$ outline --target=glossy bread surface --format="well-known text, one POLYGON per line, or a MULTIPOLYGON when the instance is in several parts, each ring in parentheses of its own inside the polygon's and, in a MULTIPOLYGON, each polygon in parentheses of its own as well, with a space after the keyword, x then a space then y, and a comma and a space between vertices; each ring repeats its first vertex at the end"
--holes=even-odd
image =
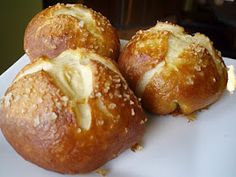
POLYGON ((0 116, 0 124, 3 134, 16 151, 27 160, 47 169, 63 173, 84 173, 94 170, 102 165, 139 141, 144 131, 144 125, 146 118, 138 101, 115 65, 111 60, 97 55, 90 51, 83 49, 69 50, 64 52, 56 58, 42 58, 24 67, 19 73, 7 91, 1 103, 0 116))
POLYGON ((51 58, 58 56, 62 52, 67 49, 86 48, 91 50, 103 56, 111 58, 115 60, 118 57, 119 53, 120 44, 117 32, 111 25, 109 21, 103 15, 88 8, 80 4, 58 4, 48 8, 37 14, 30 22, 27 27, 25 32, 24 43, 24 48, 26 52, 32 61, 39 57, 44 56, 51 58))
POLYGON ((163 23, 159 22, 154 27, 144 31, 139 31, 128 43, 124 48, 118 62, 119 62, 119 68, 138 97, 141 97, 143 105, 149 111, 160 114, 166 114, 174 112, 189 114, 195 111, 203 108, 215 102, 220 96, 226 87, 227 79, 227 71, 224 63, 218 51, 213 46, 211 41, 203 34, 197 33, 192 36, 186 33, 182 27, 168 23, 163 23))

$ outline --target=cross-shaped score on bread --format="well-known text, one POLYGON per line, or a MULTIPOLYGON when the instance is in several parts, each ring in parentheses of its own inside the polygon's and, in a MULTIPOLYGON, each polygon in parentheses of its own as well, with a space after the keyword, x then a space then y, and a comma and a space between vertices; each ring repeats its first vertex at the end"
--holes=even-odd
POLYGON ((56 84, 64 94, 68 97, 70 106, 72 107, 74 113, 77 118, 77 122, 81 129, 86 130, 90 129, 91 123, 91 110, 88 100, 93 91, 93 74, 90 61, 93 60, 98 62, 102 64, 103 66, 108 68, 117 74, 123 79, 121 75, 117 69, 109 60, 94 54, 87 55, 87 50, 80 49, 80 53, 75 50, 68 50, 57 57, 52 59, 40 59, 24 70, 17 76, 14 82, 27 75, 35 73, 42 70, 48 73, 52 77, 56 84))
POLYGON ((103 29, 98 27, 94 18, 95 17, 91 16, 96 14, 92 13, 91 12, 89 9, 85 8, 81 5, 80 6, 72 4, 73 5, 68 4, 67 5, 61 8, 60 8, 54 12, 54 15, 69 15, 79 20, 78 27, 78 28, 82 28, 85 26, 87 27, 85 28, 97 38, 100 40, 103 40, 103 38, 101 34, 100 34, 103 29), (101 30, 98 30, 99 29, 101 30))
MULTIPOLYGON (((168 49, 165 58, 157 64, 151 69, 147 71, 142 75, 137 84, 136 88, 136 92, 139 97, 141 97, 145 89, 148 84, 152 80, 154 76, 159 74, 163 70, 169 70, 173 69, 178 70, 178 66, 181 65, 181 61, 177 59, 180 57, 180 56, 186 49, 193 48, 197 50, 196 55, 202 51, 202 53, 206 49, 212 57, 219 73, 221 76, 222 70, 218 54, 216 54, 210 41, 209 38, 202 34, 198 33, 192 36, 193 35, 186 34, 183 28, 179 26, 166 23, 158 23, 156 26, 148 30, 148 32, 153 33, 158 33, 163 32, 164 35, 168 35, 168 49)), ((143 42, 142 40, 137 42, 136 46, 137 48, 136 50, 146 45, 150 45, 148 40, 143 42)), ((200 71, 204 64, 197 64, 196 62, 195 69, 200 71)))
POLYGON ((32 61, 41 56, 46 56, 50 58, 54 58, 64 51, 68 49, 85 48, 93 51, 103 56, 116 60, 119 54, 119 44, 120 46, 118 35, 117 33, 110 23, 108 19, 101 14, 92 10, 83 5, 79 4, 58 4, 48 8, 41 12, 33 18, 29 24, 26 29, 24 40, 24 48, 27 54, 32 61))
POLYGON ((155 26, 147 30, 141 30, 136 33, 124 48, 118 61, 120 70, 129 83, 131 87, 142 100, 143 106, 149 111, 160 114, 167 114, 177 112, 185 114, 189 114, 195 111, 205 107, 217 100, 224 89, 227 79, 227 73, 220 53, 214 48, 212 43, 209 38, 202 34, 198 33, 191 35, 187 34, 183 28, 177 25, 166 22, 158 22, 155 26))

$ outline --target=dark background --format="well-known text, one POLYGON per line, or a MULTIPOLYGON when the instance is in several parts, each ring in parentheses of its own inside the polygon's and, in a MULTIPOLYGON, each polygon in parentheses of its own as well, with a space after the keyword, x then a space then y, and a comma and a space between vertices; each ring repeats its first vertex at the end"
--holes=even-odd
POLYGON ((36 13, 50 5, 53 5, 59 2, 64 3, 82 3, 105 15, 118 30, 121 38, 128 39, 139 29, 145 29, 155 25, 156 21, 171 21, 179 24, 185 27, 189 33, 200 32, 206 34, 213 41, 216 48, 221 51, 223 56, 234 58, 236 58, 236 0, 156 0, 54 0, 32 1, 28 0, 24 1, 16 1, 16 2, 10 5, 13 1, 6 2, 2 11, 1 17, 6 21, 0 32, 3 36, 3 40, 1 43, 1 53, 3 54, 2 65, 0 69, 0 73, 2 72, 19 58, 23 53, 23 38, 24 30, 28 22, 36 13))

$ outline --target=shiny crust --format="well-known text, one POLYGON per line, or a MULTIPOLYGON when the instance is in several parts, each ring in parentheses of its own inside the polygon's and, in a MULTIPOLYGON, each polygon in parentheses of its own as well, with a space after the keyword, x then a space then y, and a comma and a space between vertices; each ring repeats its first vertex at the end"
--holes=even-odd
POLYGON ((168 23, 163 23, 159 22, 156 26, 145 31, 139 31, 128 43, 123 50, 121 55, 118 61, 120 69, 132 89, 135 90, 137 95, 142 98, 142 105, 148 110, 154 113, 161 114, 178 113, 189 114, 205 107, 215 102, 220 96, 226 87, 227 79, 227 73, 225 65, 218 51, 213 46, 211 41, 205 36, 198 33, 193 36, 187 35, 182 27, 168 23), (145 86, 144 90, 138 90, 141 82, 145 74, 151 70, 154 70, 153 75, 151 75, 145 86))
POLYGON ((119 55, 120 42, 116 30, 112 27, 110 23, 103 15, 88 8, 80 4, 73 5, 69 4, 66 5, 62 4, 58 4, 48 8, 39 13, 31 20, 26 29, 24 39, 24 47, 25 51, 32 61, 39 57, 44 56, 51 58, 58 56, 62 52, 67 49, 86 48, 92 50, 101 55, 116 60, 119 55), (84 17, 75 17, 75 15, 70 15, 67 13, 76 13, 77 10, 79 10, 79 15, 84 17), (87 18, 90 19, 86 22, 81 18, 87 18), (93 26, 93 22, 95 23, 93 26), (90 31, 94 31, 94 33, 90 31))
MULTIPOLYGON (((121 76, 98 61, 92 60, 90 66, 93 73, 93 91, 88 101, 92 111, 92 123, 89 130, 83 130, 77 123, 75 115, 69 103, 70 100, 65 99, 65 95, 49 74, 43 70, 28 74, 16 80, 12 84, 8 89, 3 100, 1 101, 0 118, 0 127, 7 140, 22 157, 44 168, 62 173, 84 173, 89 172, 99 167, 139 141, 144 131, 144 124, 147 120, 137 99, 127 85, 127 84, 121 76), (102 107, 99 106, 99 102, 103 103, 102 107)), ((26 66, 18 75, 18 77, 27 70, 38 64, 43 60, 46 61, 51 59, 40 59, 35 62, 26 66)), ((90 52, 87 50, 88 56, 90 52)), ((110 63, 109 59, 105 59, 110 63)))

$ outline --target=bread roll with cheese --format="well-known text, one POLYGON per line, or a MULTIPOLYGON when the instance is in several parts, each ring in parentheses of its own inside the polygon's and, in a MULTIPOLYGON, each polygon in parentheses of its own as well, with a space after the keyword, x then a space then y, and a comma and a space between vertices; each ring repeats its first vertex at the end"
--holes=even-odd
POLYGON ((189 114, 200 109, 204 108, 213 103, 221 96, 226 86, 227 80, 227 73, 225 65, 219 52, 214 48, 212 43, 209 38, 202 34, 198 33, 194 34, 193 36, 186 33, 183 27, 169 23, 158 22, 155 26, 145 31, 139 31, 128 43, 125 47, 119 59, 119 67, 133 90, 134 90, 138 97, 141 97, 143 106, 148 110, 154 113, 161 114, 178 113, 189 114))
POLYGON ((1 102, 0 117, 0 127, 5 137, 15 150, 24 158, 46 169, 56 171, 62 173, 84 173, 89 172, 99 167, 139 141, 144 131, 144 124, 147 119, 137 99, 131 90, 115 65, 111 60, 100 56, 88 50, 84 49, 70 50, 64 52, 57 57, 53 58, 41 58, 23 68, 10 86, 1 102))
POLYGON ((62 52, 67 49, 86 48, 92 50, 97 53, 103 56, 111 58, 115 60, 118 57, 120 44, 117 32, 112 26, 108 20, 101 14, 90 9, 80 4, 58 4, 44 10, 38 14, 31 20, 26 29, 24 39, 24 47, 25 51, 32 61, 39 57, 44 56, 51 58, 58 56, 62 52))

